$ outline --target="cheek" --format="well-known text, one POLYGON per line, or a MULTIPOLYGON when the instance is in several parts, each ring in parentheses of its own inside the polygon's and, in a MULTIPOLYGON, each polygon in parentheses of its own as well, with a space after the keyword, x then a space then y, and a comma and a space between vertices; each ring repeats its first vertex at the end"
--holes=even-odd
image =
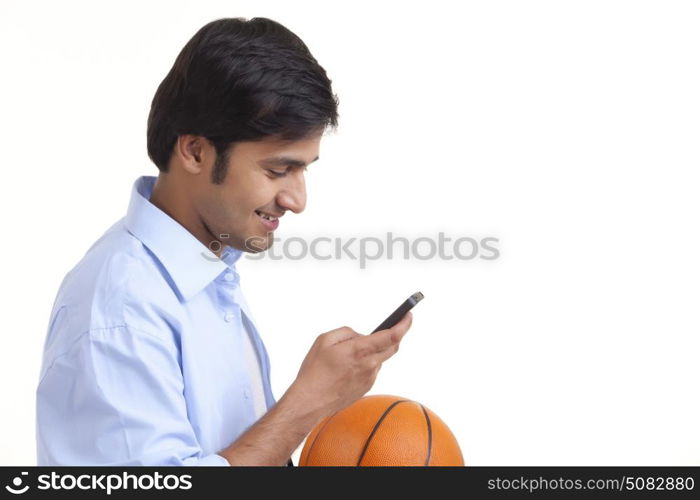
POLYGON ((256 217, 255 210, 262 208, 269 207, 273 203, 277 193, 277 187, 274 183, 265 173, 256 171, 240 175, 235 180, 228 193, 237 212, 246 216, 252 217, 256 217))
POLYGON ((242 205, 242 206, 246 206, 251 213, 258 209, 269 209, 274 207, 277 194, 277 189, 273 189, 268 186, 264 186, 253 192, 249 193, 242 205))
POLYGON ((202 213, 206 223, 213 230, 224 233, 241 224, 241 216, 240 207, 231 196, 223 196, 223 193, 213 194, 202 202, 204 209, 202 213))
POLYGON ((252 224, 258 224, 258 217, 254 210, 273 206, 277 191, 277 186, 272 185, 273 183, 263 175, 259 178, 252 175, 242 175, 228 175, 225 184, 217 193, 209 198, 206 203, 209 220, 224 232, 238 232, 250 229, 252 224))
POLYGON ((228 200, 225 206, 222 203, 221 210, 221 214, 226 217, 228 224, 241 228, 257 220, 257 216, 255 210, 265 205, 264 203, 260 203, 257 199, 242 198, 234 199, 228 200))

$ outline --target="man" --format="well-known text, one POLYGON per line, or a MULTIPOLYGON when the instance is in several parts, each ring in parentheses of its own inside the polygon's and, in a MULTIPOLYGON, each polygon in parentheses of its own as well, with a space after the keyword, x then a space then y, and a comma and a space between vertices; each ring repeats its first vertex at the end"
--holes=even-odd
POLYGON ((395 353, 412 320, 409 312, 396 327, 369 336, 343 327, 318 336, 288 391, 277 402, 271 393, 269 359, 241 291, 235 264, 244 252, 265 251, 272 242, 272 233, 286 211, 301 213, 306 201, 304 170, 319 157, 320 138, 327 126, 337 126, 337 101, 325 72, 298 37, 276 22, 264 18, 216 20, 201 28, 183 49, 154 96, 148 122, 148 154, 160 171, 158 178, 142 177, 135 182, 127 214, 101 237, 63 281, 51 315, 37 395, 37 443, 38 465, 284 465, 316 423, 358 399, 371 388, 382 362, 395 353))

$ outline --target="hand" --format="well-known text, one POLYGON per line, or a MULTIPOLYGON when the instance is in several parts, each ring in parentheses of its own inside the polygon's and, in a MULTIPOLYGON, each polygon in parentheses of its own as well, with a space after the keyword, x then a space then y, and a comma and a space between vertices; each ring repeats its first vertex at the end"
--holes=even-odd
POLYGON ((400 342, 412 324, 412 315, 409 311, 394 327, 376 332, 370 335, 362 335, 347 327, 342 327, 325 333, 318 336, 302 363, 296 379, 290 390, 304 399, 306 404, 318 409, 322 418, 346 407, 364 395, 372 387, 383 362, 398 352, 400 342))

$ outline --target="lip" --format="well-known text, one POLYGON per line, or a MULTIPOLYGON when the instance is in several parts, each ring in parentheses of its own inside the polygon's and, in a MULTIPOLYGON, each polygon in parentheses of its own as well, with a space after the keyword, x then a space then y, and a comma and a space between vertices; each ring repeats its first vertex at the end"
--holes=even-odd
MULTIPOLYGON (((279 218, 273 221, 265 219, 259 216, 256 211, 256 216, 258 219, 268 231, 274 231, 279 225, 279 218)), ((271 215, 273 214, 269 214, 267 215, 271 215)))
POLYGON ((284 214, 285 213, 276 214, 274 213, 264 212, 260 210, 255 211, 258 212, 260 212, 266 215, 269 215, 278 218, 282 217, 284 214))

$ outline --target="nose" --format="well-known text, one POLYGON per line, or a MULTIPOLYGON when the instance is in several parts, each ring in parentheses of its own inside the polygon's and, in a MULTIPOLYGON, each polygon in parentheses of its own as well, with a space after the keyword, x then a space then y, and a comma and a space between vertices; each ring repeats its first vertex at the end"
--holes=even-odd
POLYGON ((290 210, 295 213, 300 213, 304 210, 306 202, 306 197, 305 180, 303 170, 294 174, 288 175, 284 186, 279 192, 277 198, 277 204, 282 208, 286 210, 290 210))

